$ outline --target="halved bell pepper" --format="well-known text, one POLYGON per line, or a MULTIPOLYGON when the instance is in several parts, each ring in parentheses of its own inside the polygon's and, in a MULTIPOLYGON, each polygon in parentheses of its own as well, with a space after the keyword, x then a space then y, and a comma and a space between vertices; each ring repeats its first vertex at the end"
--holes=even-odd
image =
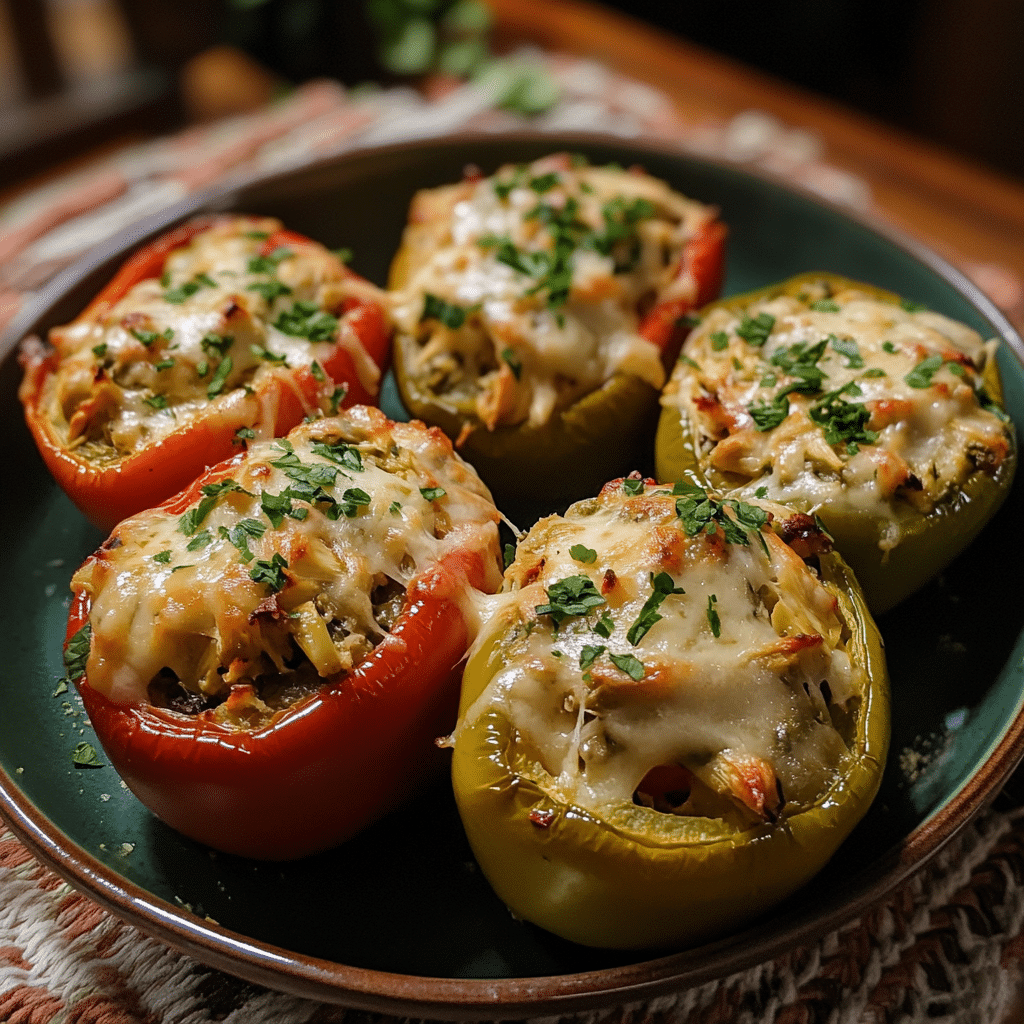
POLYGON ((1017 461, 1013 426, 1001 408, 1002 394, 994 348, 965 327, 876 287, 828 273, 808 273, 766 288, 714 302, 700 311, 701 325, 692 332, 665 392, 656 441, 656 468, 663 480, 694 479, 723 492, 749 497, 759 491, 820 519, 855 572, 874 614, 889 610, 928 581, 970 544, 1009 493, 1017 461), (916 466, 914 451, 940 403, 958 403, 965 429, 948 435, 916 466), (861 311, 876 303, 882 320, 889 319, 890 340, 869 339, 864 323, 839 321, 836 300, 857 302, 861 311), (787 313, 785 341, 772 346, 770 315, 758 325, 757 318, 777 299, 799 307, 787 313), (792 405, 810 409, 812 441, 797 437, 792 405), (852 467, 852 458, 874 459, 873 478, 852 467), (798 472, 821 485, 803 488, 798 472), (723 360, 747 366, 733 375, 723 360), (819 317, 810 329, 799 326, 803 318, 819 317), (847 500, 847 481, 861 497, 847 500), (842 388, 829 377, 844 373, 842 388))
MULTIPOLYGON (((50 472, 88 519, 105 531, 130 514, 157 504, 184 487, 207 467, 240 451, 248 437, 282 435, 312 412, 327 412, 358 403, 377 403, 378 382, 389 361, 390 329, 383 307, 371 288, 324 247, 265 218, 212 214, 191 220, 165 233, 135 253, 72 323, 51 333, 52 348, 31 337, 22 344, 23 381, 19 390, 27 425, 50 472), (340 294, 346 292, 318 323, 319 329, 335 320, 337 331, 320 330, 307 358, 290 363, 259 335, 258 343, 231 347, 237 326, 253 341, 252 322, 286 313, 289 289, 274 276, 285 255, 318 261, 340 294), (205 308, 192 313, 191 303, 205 295, 205 285, 226 284, 203 273, 182 288, 169 288, 164 302, 154 288, 173 259, 204 238, 220 237, 227 245, 247 243, 257 272, 252 287, 239 279, 237 295, 224 294, 222 315, 211 317, 205 308), (160 382, 185 366, 169 320, 187 317, 216 323, 196 364, 194 396, 167 397, 160 382), (174 417, 171 426, 120 447, 105 435, 108 412, 129 393, 146 414, 174 417), (109 348, 102 335, 107 328, 127 332, 138 341, 116 368, 105 366, 109 348), (138 286, 150 282, 155 293, 139 300, 139 312, 123 304, 138 286), (263 315, 241 309, 262 288, 269 306, 263 315), (216 373, 232 365, 239 380, 216 373), (254 364, 240 376, 242 362, 254 364)), ((288 329, 298 335, 313 317, 288 329)))
MULTIPOLYGON (((567 405, 558 404, 542 423, 519 417, 516 422, 488 422, 480 413, 476 383, 438 384, 435 372, 422 364, 422 343, 411 330, 397 327, 394 346, 394 372, 401 400, 411 415, 446 431, 461 454, 477 468, 499 505, 538 507, 544 512, 598 489, 607 478, 637 468, 639 452, 648 452, 657 422, 657 389, 633 372, 619 371, 567 405), (543 499, 531 500, 535 484, 543 499)), ((726 228, 710 208, 683 247, 674 270, 676 287, 670 285, 663 295, 643 296, 635 333, 658 347, 666 374, 673 364, 686 331, 686 314, 718 295, 723 281, 726 228)), ((407 288, 428 257, 417 235, 408 236, 393 262, 388 286, 393 295, 407 288)), ((531 253, 520 266, 521 311, 545 308, 545 280, 535 285, 529 276, 531 253)), ((521 365, 515 340, 502 353, 510 365, 498 368, 510 388, 530 373, 529 356, 521 365)), ((538 174, 538 209, 543 209, 550 176, 540 172, 560 165, 554 156, 520 172, 524 189, 531 173, 538 174)), ((486 344, 500 350, 507 335, 499 317, 486 344)), ((617 284, 592 300, 595 321, 606 315, 599 306, 617 293, 617 284)), ((418 232, 424 219, 414 204, 409 230, 418 232)), ((498 255, 498 263, 516 264, 515 253, 507 250, 498 255)), ((485 235, 466 244, 472 247, 498 244, 485 235)), ((495 295, 504 300, 507 284, 497 283, 495 295)), ((470 292, 480 286, 475 278, 467 287, 470 292)), ((567 232, 553 244, 558 249, 567 232)), ((474 316, 471 302, 465 314, 474 316)), ((580 306, 588 299, 572 299, 580 306)))
MULTIPOLYGON (((807 515, 774 522, 782 537, 769 535, 750 505, 717 500, 688 485, 673 491, 648 484, 645 494, 623 500, 622 520, 637 524, 638 537, 617 540, 602 519, 602 530, 584 533, 587 518, 600 512, 617 480, 599 498, 570 507, 564 519, 543 520, 519 545, 516 562, 506 573, 505 597, 517 601, 486 623, 466 666, 452 768, 455 794, 468 838, 485 876, 514 915, 579 944, 617 948, 668 948, 695 944, 737 929, 797 889, 821 869, 864 814, 878 789, 889 743, 889 691, 882 641, 854 577, 807 515), (717 581, 714 594, 705 569, 743 557, 757 565, 762 548, 757 533, 771 545, 774 564, 791 563, 801 551, 818 564, 821 584, 809 584, 817 608, 833 606, 846 641, 835 670, 850 681, 830 692, 810 668, 807 684, 765 674, 773 656, 798 664, 822 649, 822 638, 797 625, 802 612, 773 613, 767 648, 735 655, 741 621, 753 626, 717 581), (820 788, 783 794, 782 775, 800 780, 798 736, 828 725, 836 759, 820 788), (817 719, 770 716, 774 677, 784 689, 775 708, 793 708, 820 687, 829 708, 817 719), (748 666, 749 676, 731 699, 723 696, 718 651, 748 666), (766 760, 742 748, 742 737, 757 732, 777 751, 766 760), (625 775, 617 796, 605 797, 609 771, 625 775), (704 633, 704 653, 672 639, 704 633), (625 622, 614 595, 621 588, 633 603, 625 622), (583 673, 562 705, 561 679, 583 673), (617 572, 604 565, 612 551, 621 556, 617 572), (671 526, 671 502, 678 500, 680 521, 671 526), (644 595, 650 595, 629 629, 624 630, 644 595), (553 584, 550 578, 566 570, 578 574, 553 584), (601 766, 592 780, 591 757, 601 766), (553 630, 541 623, 558 615, 553 630), (792 549, 778 547, 788 534, 792 549)), ((813 753, 805 766, 818 772, 825 761, 813 753)))
POLYGON ((199 842, 231 854, 274 860, 298 858, 337 845, 416 793, 426 781, 443 774, 446 762, 434 741, 454 725, 462 660, 476 627, 467 607, 471 590, 494 590, 500 581, 497 512, 473 471, 454 457, 448 440, 413 424, 392 425, 378 410, 359 407, 341 417, 316 421, 215 467, 161 506, 125 521, 75 575, 64 657, 105 754, 132 792, 165 823, 199 842), (376 593, 366 643, 356 630, 376 593))

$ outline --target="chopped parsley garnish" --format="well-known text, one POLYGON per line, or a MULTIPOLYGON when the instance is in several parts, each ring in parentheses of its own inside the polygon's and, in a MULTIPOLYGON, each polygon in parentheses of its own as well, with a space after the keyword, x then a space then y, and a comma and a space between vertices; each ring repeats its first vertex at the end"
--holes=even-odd
POLYGON ((98 359, 102 359, 106 354, 108 347, 107 343, 101 343, 92 347, 92 352, 98 359))
POLYGON ((604 638, 610 638, 614 629, 614 622, 608 612, 604 612, 593 627, 594 631, 604 638))
POLYGON ((728 334, 724 331, 716 331, 710 335, 710 343, 713 351, 723 351, 728 345, 728 334))
POLYGON ((247 266, 248 272, 255 273, 274 274, 281 262, 293 255, 293 250, 285 246, 279 246, 266 256, 256 256, 249 259, 247 266))
POLYGON ((301 521, 308 517, 308 508, 294 508, 292 499, 287 492, 277 495, 262 490, 260 497, 261 508, 275 529, 279 528, 285 516, 301 521))
POLYGON ((400 515, 402 507, 402 504, 397 500, 393 500, 389 506, 389 513, 393 515, 400 515))
POLYGON ((510 543, 505 543, 503 551, 503 560, 504 568, 507 569, 514 562, 516 554, 516 548, 514 544, 510 543))
POLYGON ((643 678, 645 670, 643 664, 635 657, 628 654, 622 655, 610 654, 609 656, 614 665, 629 676, 635 681, 639 681, 643 678))
POLYGON ((246 290, 257 292, 269 303, 273 302, 276 298, 292 294, 292 288, 277 279, 265 282, 257 282, 247 286, 246 290))
POLYGON ((743 316, 741 323, 736 329, 736 333, 751 345, 757 347, 763 346, 770 335, 775 323, 775 317, 770 314, 762 312, 753 318, 746 315, 743 316))
POLYGON ((768 490, 767 486, 760 486, 755 492, 755 497, 760 499, 764 499, 768 494, 768 490))
POLYGON ((624 493, 630 496, 637 496, 643 494, 645 487, 645 481, 641 478, 630 478, 628 477, 623 479, 622 486, 624 493))
POLYGON ((767 432, 780 425, 787 417, 789 413, 789 401, 785 394, 780 394, 770 402, 749 405, 747 409, 753 420, 756 429, 760 432, 767 432))
POLYGON ((514 189, 521 183, 527 169, 521 165, 514 168, 510 177, 500 181, 496 179, 493 182, 493 187, 496 195, 502 200, 506 200, 514 189))
POLYGON ((962 379, 966 379, 967 373, 966 369, 961 363, 950 361, 946 365, 949 372, 962 379))
POLYGON ((361 454, 358 448, 341 441, 330 444, 317 441, 312 443, 311 450, 316 454, 344 468, 354 472, 360 472, 364 470, 361 454))
POLYGON ((372 498, 366 491, 360 488, 349 488, 344 491, 340 505, 341 512, 348 518, 354 518, 358 513, 360 509, 370 505, 372 498))
POLYGON ((870 419, 871 413, 863 404, 844 400, 843 395, 861 395, 861 388, 852 380, 839 389, 826 393, 809 411, 810 418, 823 428, 826 442, 831 445, 847 442, 847 451, 854 453, 848 445, 859 443, 874 444, 877 440, 879 434, 866 428, 866 424, 870 419))
POLYGON ((230 356, 226 356, 219 363, 207 388, 207 394, 208 398, 212 399, 216 397, 223 391, 233 367, 233 361, 230 356))
POLYGON ((885 352, 889 354, 896 354, 898 351, 897 346, 890 340, 888 340, 883 343, 882 347, 885 352))
POLYGON ((323 369, 320 365, 318 361, 314 360, 310 365, 310 370, 311 374, 317 382, 322 383, 326 382, 326 375, 323 369))
POLYGON ((840 306, 832 298, 823 298, 811 302, 809 308, 814 311, 821 312, 840 312, 840 306))
POLYGON ((585 671, 589 669, 594 663, 605 651, 606 647, 602 645, 584 645, 580 651, 579 660, 579 666, 581 670, 585 671))
POLYGON ((420 488, 420 492, 422 496, 426 501, 431 502, 438 500, 446 494, 445 488, 437 487, 420 488))
POLYGON ((287 578, 285 571, 288 567, 288 563, 279 552, 275 552, 270 560, 257 560, 250 571, 249 576, 254 582, 264 584, 273 592, 278 592, 287 584, 287 578))
POLYGON ((240 427, 235 432, 234 437, 238 442, 242 442, 246 440, 252 440, 256 438, 256 433, 254 429, 250 427, 240 427))
POLYGON ((172 553, 170 549, 166 549, 152 556, 153 561, 160 564, 169 564, 172 553))
POLYGON ((542 195, 558 184, 560 179, 557 172, 550 172, 533 178, 528 183, 530 189, 542 195))
POLYGON ((875 378, 884 377, 887 375, 885 370, 879 367, 871 367, 864 371, 863 377, 868 378, 875 378))
POLYGON ((67 642, 63 655, 63 661, 65 669, 64 683, 71 683, 85 675, 88 657, 90 652, 92 627, 90 622, 86 621, 67 642))
POLYGON ((223 527, 219 528, 220 536, 226 539, 238 550, 243 561, 248 563, 255 557, 249 547, 249 540, 261 538, 266 530, 265 524, 255 518, 246 518, 241 520, 229 529, 223 527))
POLYGON ((335 316, 323 310, 315 303, 308 301, 299 301, 289 310, 283 311, 274 324, 275 328, 290 336, 303 337, 311 341, 327 341, 335 339, 340 322, 335 316))
POLYGON ((675 509, 688 536, 695 536, 701 532, 713 534, 720 528, 729 543, 749 544, 748 531, 754 531, 760 537, 760 531, 768 520, 768 515, 762 508, 732 499, 720 501, 709 496, 707 492, 693 484, 681 482, 674 485, 673 492, 677 497, 675 509), (733 517, 728 514, 727 509, 732 511, 733 517))
POLYGON ((593 608, 606 604, 605 600, 598 592, 592 580, 588 576, 576 575, 559 580, 546 589, 548 603, 535 606, 535 610, 538 615, 550 615, 556 627, 569 616, 587 615, 593 608))
POLYGON ((570 547, 570 556, 575 560, 585 564, 590 564, 596 561, 597 555, 597 551, 582 544, 575 544, 570 547))
POLYGON ((175 364, 175 358, 167 358, 154 363, 154 370, 161 371, 172 368, 175 364))
POLYGON ((464 324, 467 317, 467 308, 457 304, 451 303, 431 293, 426 293, 424 301, 424 308, 421 320, 432 319, 436 320, 451 330, 459 330, 464 324))
POLYGON ((697 362, 685 354, 681 354, 678 361, 700 372, 701 368, 697 362))
POLYGON ((196 373, 201 378, 205 377, 209 371, 209 364, 207 360, 203 360, 196 365, 196 373))
POLYGON ((721 624, 720 617, 716 608, 717 600, 717 596, 713 594, 709 596, 706 614, 709 625, 715 638, 719 638, 721 634, 721 624))
POLYGON ((176 288, 165 291, 163 297, 165 301, 172 304, 179 305, 183 303, 203 287, 216 287, 216 282, 205 273, 200 273, 176 288))
POLYGON ((168 400, 165 394, 155 394, 144 399, 145 403, 155 409, 160 410, 164 410, 168 408, 168 400))
POLYGON ((832 349, 847 359, 846 368, 853 369, 862 368, 865 364, 855 340, 851 338, 840 338, 832 333, 827 339, 832 349))
POLYGON ((250 346, 251 353, 257 358, 275 364, 287 366, 287 359, 285 355, 274 353, 263 347, 254 344, 250 346))
POLYGON ((201 347, 204 353, 210 357, 223 357, 231 347, 235 338, 231 335, 219 335, 211 332, 204 335, 200 342, 201 347))
POLYGON ((173 339, 174 335, 174 331, 169 327, 161 332, 150 331, 136 328, 129 329, 131 334, 146 347, 150 347, 157 341, 161 339, 169 341, 173 339))
POLYGON ((84 741, 77 744, 72 753, 72 762, 75 768, 101 768, 105 766, 99 759, 97 751, 90 743, 84 741))
POLYGON ((909 372, 904 377, 905 382, 910 386, 916 389, 930 388, 935 373, 942 367, 944 361, 941 355, 933 353, 920 362, 909 372))
POLYGON ((522 362, 512 347, 506 347, 501 354, 502 359, 509 367, 513 375, 518 382, 521 379, 522 369, 522 362))
POLYGON ((662 572, 656 575, 652 573, 651 577, 652 593, 643 606, 639 615, 627 632, 627 641, 635 647, 657 621, 663 617, 657 610, 668 595, 686 593, 682 587, 676 587, 672 578, 668 573, 662 572))
POLYGON ((329 407, 332 415, 337 415, 340 404, 346 397, 348 390, 348 386, 344 384, 336 387, 328 398, 329 407))
POLYGON ((194 535, 187 545, 187 550, 191 552, 199 550, 207 546, 212 542, 213 538, 208 530, 205 530, 194 535))
POLYGON ((233 492, 251 494, 233 479, 227 479, 219 482, 205 485, 201 488, 202 498, 198 504, 178 518, 177 530, 187 536, 194 534, 222 495, 233 492))

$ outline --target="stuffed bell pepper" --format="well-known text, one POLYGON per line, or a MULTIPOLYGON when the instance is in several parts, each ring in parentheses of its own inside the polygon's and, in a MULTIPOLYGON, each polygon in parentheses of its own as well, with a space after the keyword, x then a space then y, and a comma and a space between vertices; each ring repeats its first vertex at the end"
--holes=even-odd
POLYGON ((50 330, 49 346, 32 337, 23 344, 21 358, 25 373, 20 392, 28 426, 51 473, 88 518, 105 531, 128 515, 159 503, 187 485, 207 467, 240 451, 248 439, 284 434, 309 414, 327 414, 357 402, 376 402, 380 378, 388 357, 389 329, 380 291, 347 269, 336 254, 268 218, 211 215, 180 225, 138 251, 73 323, 50 330))
POLYGON ((701 481, 746 501, 760 494, 820 518, 858 577, 874 613, 885 612, 932 577, 968 545, 1007 495, 1016 463, 1014 428, 1003 411, 995 347, 967 326, 881 290, 830 274, 807 274, 764 290, 718 302, 702 311, 700 324, 690 335, 661 401, 664 406, 657 439, 657 472, 664 479, 680 480, 694 472, 701 481))
POLYGON ((490 177, 471 175, 458 184, 421 191, 414 197, 402 246, 392 265, 390 300, 396 325, 395 372, 402 401, 413 416, 442 427, 490 486, 499 504, 521 501, 535 484, 551 508, 597 489, 606 480, 635 466, 636 450, 649 450, 657 416, 657 396, 682 342, 685 314, 718 295, 723 275, 724 228, 712 208, 681 196, 665 183, 637 170, 590 166, 563 153, 525 165, 503 167, 490 177))
POLYGON ((521 542, 467 665, 454 744, 453 781, 462 820, 481 869, 513 914, 579 944, 619 948, 676 947, 723 934, 750 920, 799 887, 823 866, 866 811, 879 786, 889 739, 888 683, 881 641, 856 581, 811 517, 782 508, 719 498, 692 484, 659 486, 636 477, 609 483, 599 495, 539 522, 521 542))
POLYGON ((420 424, 394 424, 374 408, 356 407, 346 413, 300 426, 283 439, 262 441, 209 472, 164 505, 125 520, 75 574, 66 658, 102 747, 130 789, 158 816, 184 834, 221 851, 271 860, 299 857, 339 843, 408 797, 444 765, 434 739, 454 726, 462 658, 473 636, 472 594, 501 586, 497 512, 477 474, 453 453, 447 437, 420 424))

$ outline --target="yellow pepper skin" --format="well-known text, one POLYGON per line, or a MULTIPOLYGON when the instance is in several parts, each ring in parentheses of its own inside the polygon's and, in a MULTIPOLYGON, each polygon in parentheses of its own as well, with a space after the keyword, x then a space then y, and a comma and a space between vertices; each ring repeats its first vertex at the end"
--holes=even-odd
POLYGON ((624 949, 671 949, 696 944, 737 929, 792 893, 821 869, 861 818, 877 792, 886 758, 890 727, 889 689, 882 642, 853 574, 835 553, 820 555, 821 578, 837 598, 841 617, 851 634, 848 650, 854 665, 865 668, 866 685, 843 731, 850 753, 847 771, 812 803, 791 811, 784 808, 777 822, 740 826, 720 818, 676 816, 628 801, 608 807, 600 815, 560 799, 553 777, 521 748, 518 734, 504 708, 479 699, 506 660, 506 635, 491 635, 471 656, 464 675, 459 724, 454 744, 453 787, 466 832, 483 874, 514 915, 569 940, 589 946, 624 949))
MULTIPOLYGON (((935 576, 971 543, 1007 497, 1014 477, 1017 458, 1013 426, 1006 422, 1010 451, 994 472, 978 469, 926 514, 904 501, 897 501, 891 510, 901 538, 894 548, 886 550, 879 543, 890 522, 888 516, 845 510, 826 503, 812 509, 793 501, 793 507, 804 512, 813 511, 833 537, 837 547, 856 574, 873 614, 889 611, 935 576)), ((750 482, 718 471, 696 452, 690 426, 678 407, 664 402, 655 442, 656 471, 660 479, 676 481, 690 479, 725 493, 750 482)), ((852 287, 882 302, 899 305, 902 299, 893 293, 834 274, 807 273, 770 287, 712 303, 699 311, 702 319, 721 307, 738 315, 759 299, 798 295, 811 283, 824 281, 835 292, 852 287)), ((1002 389, 996 359, 988 358, 979 377, 987 394, 997 406, 1002 406, 1002 389)))

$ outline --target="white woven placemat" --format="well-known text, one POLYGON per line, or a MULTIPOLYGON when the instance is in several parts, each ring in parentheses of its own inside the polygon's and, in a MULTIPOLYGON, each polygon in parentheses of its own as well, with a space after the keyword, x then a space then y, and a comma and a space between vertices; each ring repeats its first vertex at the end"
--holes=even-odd
MULTIPOLYGON (((994 1024, 1015 1019, 1024 946, 1024 811, 986 811, 881 908, 824 937, 820 942, 722 980, 639 1004, 616 1006, 563 1019, 569 1024, 934 1024, 994 1024)), ((174 951, 106 912, 35 861, 25 848, 0 825, 0 1020, 6 1024, 336 1024, 397 1024, 396 1019, 284 995, 223 974, 174 951)))

